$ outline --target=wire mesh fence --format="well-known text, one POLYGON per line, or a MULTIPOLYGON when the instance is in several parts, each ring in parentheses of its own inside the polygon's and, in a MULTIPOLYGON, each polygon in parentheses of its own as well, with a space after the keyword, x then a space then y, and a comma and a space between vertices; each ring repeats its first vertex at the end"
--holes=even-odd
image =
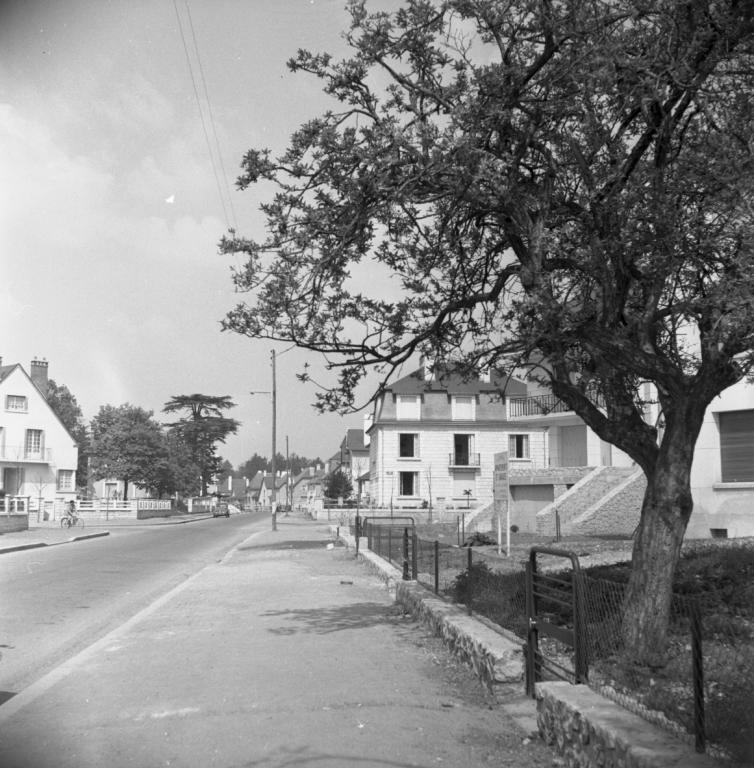
MULTIPOLYGON (((729 586, 727 590, 698 577, 691 582, 698 587, 673 596, 664 666, 653 670, 629 662, 622 642, 623 608, 628 568, 615 569, 616 579, 604 578, 605 568, 582 570, 584 608, 580 630, 586 659, 588 684, 627 708, 718 757, 746 763, 754 760, 754 583, 743 594, 729 586)), ((417 536, 415 526, 402 524, 378 525, 375 520, 369 537, 369 547, 402 570, 404 578, 416 580, 440 595, 464 606, 468 613, 481 614, 525 641, 530 631, 524 562, 513 562, 474 547, 462 547, 417 536)), ((563 669, 565 679, 577 679, 575 649, 553 636, 539 638, 539 679, 548 679, 548 669, 563 669)), ((552 600, 543 592, 537 609, 553 625, 572 629, 576 622, 568 601, 552 600)), ((573 579, 573 569, 558 569, 550 562, 543 569, 562 589, 568 589, 573 579)))

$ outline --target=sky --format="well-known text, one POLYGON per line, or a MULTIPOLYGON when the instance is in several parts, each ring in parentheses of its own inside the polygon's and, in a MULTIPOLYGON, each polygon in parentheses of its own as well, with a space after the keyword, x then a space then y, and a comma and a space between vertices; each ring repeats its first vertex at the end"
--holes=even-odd
POLYGON ((311 407, 316 391, 295 378, 307 361, 317 374, 322 361, 301 350, 220 331, 220 320, 242 297, 234 293, 230 273, 234 257, 218 255, 218 241, 232 224, 243 237, 263 238, 262 189, 235 190, 241 158, 251 147, 283 151, 293 130, 331 105, 312 76, 290 73, 284 65, 301 48, 343 55, 348 51, 340 35, 349 23, 343 0, 0 0, 0 354, 3 364, 22 363, 27 370, 34 357, 48 360, 50 377, 73 392, 88 423, 103 405, 131 404, 150 410, 163 421, 162 406, 175 394, 229 395, 238 406, 228 413, 242 425, 218 451, 236 467, 255 453, 271 455, 271 349, 277 350, 277 450, 285 452, 286 435, 291 453, 326 459, 336 453, 346 429, 363 425, 363 415, 320 415, 311 407))

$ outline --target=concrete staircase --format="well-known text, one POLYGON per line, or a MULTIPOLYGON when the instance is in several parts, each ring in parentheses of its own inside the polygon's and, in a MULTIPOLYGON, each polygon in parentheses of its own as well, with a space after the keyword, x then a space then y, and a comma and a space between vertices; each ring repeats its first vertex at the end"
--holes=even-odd
POLYGON ((560 497, 537 513, 537 532, 544 535, 554 535, 556 531, 556 510, 562 535, 631 535, 638 524, 640 510, 646 484, 643 472, 635 467, 597 467, 560 497))

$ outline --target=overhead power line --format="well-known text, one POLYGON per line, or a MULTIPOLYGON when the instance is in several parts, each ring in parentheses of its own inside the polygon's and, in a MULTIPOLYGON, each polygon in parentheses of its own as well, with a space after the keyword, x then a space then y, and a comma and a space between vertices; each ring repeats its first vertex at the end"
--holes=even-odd
POLYGON ((199 49, 188 2, 184 0, 188 25, 190 30, 194 56, 201 79, 206 105, 207 118, 202 103, 186 36, 178 7, 177 0, 173 0, 173 4, 191 81, 198 110, 209 158, 216 184, 224 219, 228 229, 236 229, 236 219, 229 185, 223 162, 208 89, 200 56, 199 49), (210 132, 207 127, 208 122, 214 138, 215 152, 210 139, 210 132))

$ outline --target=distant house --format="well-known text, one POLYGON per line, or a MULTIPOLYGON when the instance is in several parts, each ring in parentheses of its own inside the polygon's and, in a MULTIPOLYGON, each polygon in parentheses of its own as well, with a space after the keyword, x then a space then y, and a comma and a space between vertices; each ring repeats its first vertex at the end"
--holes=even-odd
POLYGON ((63 502, 76 497, 76 471, 78 459, 78 445, 47 402, 48 380, 48 362, 34 359, 28 371, 20 364, 4 365, 0 362, 0 491, 5 500, 13 498, 26 499, 32 510, 51 507, 56 502, 63 502))
POLYGON ((306 468, 298 475, 292 478, 291 489, 292 499, 291 503, 294 508, 310 507, 323 500, 324 496, 323 486, 326 473, 324 467, 316 467, 312 466, 306 468))
MULTIPOLYGON (((273 477, 270 473, 258 471, 249 483, 247 493, 248 504, 251 506, 266 506, 270 505, 272 499, 273 477)), ((286 486, 288 482, 288 474, 283 472, 278 472, 275 477, 274 484, 276 502, 282 504, 286 504, 286 486)))
POLYGON ((353 485, 353 495, 360 498, 367 495, 369 483, 369 467, 370 463, 369 452, 369 443, 363 429, 348 429, 340 448, 341 464, 343 469, 350 478, 353 485))

